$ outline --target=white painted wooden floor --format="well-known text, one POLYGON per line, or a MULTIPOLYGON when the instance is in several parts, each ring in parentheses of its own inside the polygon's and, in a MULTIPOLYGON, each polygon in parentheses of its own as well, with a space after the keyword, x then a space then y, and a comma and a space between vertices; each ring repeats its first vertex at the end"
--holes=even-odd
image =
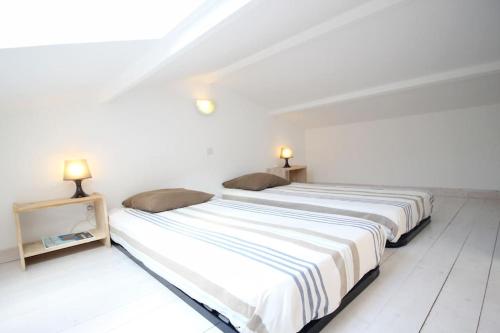
MULTIPOLYGON (((386 249, 379 278, 325 328, 323 332, 500 332, 500 244, 498 240, 500 215, 500 202, 489 200, 437 197, 431 224, 407 246, 399 249, 386 249)), ((115 248, 90 247, 76 253, 31 264, 26 272, 20 272, 17 261, 0 265, 0 332, 207 332, 214 333, 220 331, 184 303, 115 248)))

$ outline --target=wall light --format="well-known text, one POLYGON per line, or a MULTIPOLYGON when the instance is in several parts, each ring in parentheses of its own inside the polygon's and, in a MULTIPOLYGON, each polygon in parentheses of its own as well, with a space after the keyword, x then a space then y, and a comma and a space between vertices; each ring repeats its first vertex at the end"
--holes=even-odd
POLYGON ((196 105, 199 111, 204 114, 207 115, 212 114, 215 110, 215 105, 214 101, 207 99, 199 99, 197 100, 196 101, 196 105))

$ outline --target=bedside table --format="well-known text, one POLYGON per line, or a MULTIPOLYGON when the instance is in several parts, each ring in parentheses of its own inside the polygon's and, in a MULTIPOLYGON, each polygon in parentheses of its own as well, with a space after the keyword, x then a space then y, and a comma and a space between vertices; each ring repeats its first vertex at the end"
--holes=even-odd
POLYGON ((292 182, 296 182, 303 183, 307 182, 307 167, 305 166, 301 166, 295 165, 297 166, 292 166, 289 168, 278 167, 272 168, 267 169, 267 172, 278 176, 286 179, 292 182))
POLYGON ((19 251, 20 263, 22 270, 26 269, 25 257, 26 258, 78 245, 95 241, 101 241, 107 247, 111 247, 106 203, 103 196, 97 193, 94 193, 87 197, 73 199, 69 198, 27 203, 13 203, 13 210, 16 226, 18 247, 19 251), (57 207, 75 204, 94 204, 96 225, 95 229, 87 230, 94 236, 90 238, 74 241, 49 248, 45 248, 41 240, 31 243, 23 243, 21 214, 27 212, 54 207, 57 207))

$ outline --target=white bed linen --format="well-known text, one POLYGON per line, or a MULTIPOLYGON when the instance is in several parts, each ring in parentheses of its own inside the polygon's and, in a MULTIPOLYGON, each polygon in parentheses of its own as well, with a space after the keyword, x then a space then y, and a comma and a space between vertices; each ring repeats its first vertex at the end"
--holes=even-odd
POLYGON ((378 266, 384 249, 385 237, 383 230, 378 224, 353 218, 217 199, 205 203, 167 212, 152 214, 125 208, 110 213, 111 238, 121 245, 148 267, 195 299, 220 312, 241 332, 297 332, 308 322, 332 312, 337 308, 343 296, 369 271, 378 266))
POLYGON ((431 193, 425 191, 371 187, 333 185, 329 184, 293 183, 292 184, 258 191, 251 191, 235 189, 224 189, 221 196, 226 199, 314 211, 361 217, 380 224, 384 227, 387 238, 390 242, 397 242, 401 236, 414 228, 423 220, 431 215, 433 204, 433 197, 431 193))

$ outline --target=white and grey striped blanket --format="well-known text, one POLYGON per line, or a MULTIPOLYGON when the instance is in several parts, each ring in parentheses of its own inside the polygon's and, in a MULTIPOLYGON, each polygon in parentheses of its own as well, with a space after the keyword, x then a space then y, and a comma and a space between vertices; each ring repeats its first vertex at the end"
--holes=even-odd
POLYGON ((318 212, 331 213, 354 217, 360 217, 380 224, 385 228, 387 239, 391 242, 397 242, 402 235, 410 231, 431 214, 433 205, 433 195, 429 192, 413 190, 368 187, 344 186, 325 184, 299 183, 293 183, 289 185, 266 189, 261 191, 250 191, 234 189, 223 189, 223 198, 228 199, 298 209, 318 212))
POLYGON ((133 255, 154 271, 195 299, 220 312, 241 332, 298 332, 307 322, 333 312, 337 308, 343 296, 369 271, 378 266, 384 250, 385 235, 380 225, 358 218, 304 211, 217 199, 205 203, 156 214, 130 209, 120 209, 110 214, 110 224, 112 239, 123 246, 133 255))

